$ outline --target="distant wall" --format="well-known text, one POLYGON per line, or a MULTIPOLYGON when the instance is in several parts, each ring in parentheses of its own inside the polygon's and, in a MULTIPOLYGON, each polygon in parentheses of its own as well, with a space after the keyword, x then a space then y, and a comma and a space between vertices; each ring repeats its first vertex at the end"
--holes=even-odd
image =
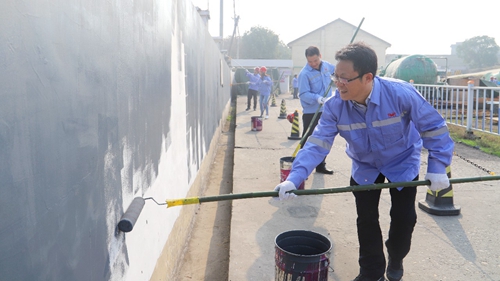
MULTIPOLYGON (((230 71, 192 4, 188 1, 78 1, 74 0, 24 1, 6 0, 0 4, 0 183, 2 193, 0 199, 0 280, 149 280, 166 242, 183 245, 189 217, 185 213, 181 226, 178 221, 183 207, 165 209, 148 200, 132 232, 125 234, 117 231, 116 224, 135 196, 153 197, 159 201, 169 198, 183 198, 201 185, 199 171, 206 164, 213 140, 219 134, 221 122, 227 112, 230 95, 230 71)), ((181 248, 170 253, 175 256, 181 248)))

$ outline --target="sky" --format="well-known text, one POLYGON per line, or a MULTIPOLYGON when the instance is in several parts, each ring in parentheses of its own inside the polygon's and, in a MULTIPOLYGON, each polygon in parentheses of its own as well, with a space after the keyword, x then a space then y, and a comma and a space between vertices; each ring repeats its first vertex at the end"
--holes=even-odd
MULTIPOLYGON (((258 26, 264 27, 276 33, 282 42, 286 44, 298 38, 339 18, 355 26, 359 25, 364 17, 361 29, 391 44, 385 54, 400 54, 447 55, 451 54, 451 45, 478 36, 487 36, 495 38, 495 42, 500 46, 500 1, 489 0, 474 2, 466 2, 446 0, 421 0, 417 1, 391 0, 359 0, 355 1, 349 0, 340 1, 330 0, 293 0, 223 0, 223 38, 233 35, 235 15, 240 17, 236 35, 243 36, 251 27, 258 26)), ((220 36, 220 12, 221 0, 191 0, 192 4, 203 10, 210 10, 209 32, 213 36, 220 36)))

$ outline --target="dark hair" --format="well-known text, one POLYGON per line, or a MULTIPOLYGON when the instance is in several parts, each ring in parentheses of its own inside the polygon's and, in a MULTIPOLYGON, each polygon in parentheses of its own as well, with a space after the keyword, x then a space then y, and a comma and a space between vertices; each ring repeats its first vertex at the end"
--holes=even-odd
POLYGON ((375 78, 378 66, 377 63, 377 56, 374 50, 369 46, 362 42, 356 42, 348 45, 338 51, 335 55, 335 60, 339 61, 343 60, 352 61, 354 71, 358 72, 358 74, 363 75, 367 73, 372 73, 375 78))
POLYGON ((316 55, 318 55, 319 57, 320 53, 319 49, 315 46, 312 46, 308 47, 305 51, 305 56, 308 57, 316 55))

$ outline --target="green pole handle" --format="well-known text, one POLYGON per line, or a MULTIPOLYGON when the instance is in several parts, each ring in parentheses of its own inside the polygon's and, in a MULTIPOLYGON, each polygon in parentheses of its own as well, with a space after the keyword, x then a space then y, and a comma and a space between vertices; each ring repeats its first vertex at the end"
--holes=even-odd
MULTIPOLYGON (((400 182, 350 186, 332 188, 318 189, 298 190, 290 191, 298 195, 313 195, 337 193, 372 190, 376 190, 390 188, 430 185, 430 180, 425 180, 423 181, 418 181, 400 182)), ((218 201, 253 198, 272 197, 278 197, 279 193, 276 191, 268 191, 264 192, 257 192, 233 194, 229 194, 203 197, 195 197, 180 199, 166 200, 167 207, 170 207, 182 205, 195 204, 218 201)), ((484 181, 500 180, 500 176, 485 176, 483 177, 477 177, 461 178, 449 179, 450 184, 465 183, 484 181)))

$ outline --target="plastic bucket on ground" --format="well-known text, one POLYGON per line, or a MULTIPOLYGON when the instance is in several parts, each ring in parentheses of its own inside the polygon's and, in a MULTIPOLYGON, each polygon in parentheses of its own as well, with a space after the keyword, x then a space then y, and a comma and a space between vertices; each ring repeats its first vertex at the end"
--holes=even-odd
POLYGON ((252 116, 251 119, 251 130, 254 131, 260 131, 262 130, 263 118, 259 116, 252 116))
POLYGON ((277 235, 275 239, 275 281, 328 281, 328 271, 330 263, 329 258, 332 247, 332 243, 327 237, 315 232, 304 230, 292 230, 277 235))
MULTIPOLYGON (((292 167, 292 163, 294 158, 289 156, 290 157, 284 157, 280 158, 280 182, 282 182, 286 180, 290 172, 292 167)), ((303 190, 305 185, 303 181, 297 188, 299 190, 303 190)))

